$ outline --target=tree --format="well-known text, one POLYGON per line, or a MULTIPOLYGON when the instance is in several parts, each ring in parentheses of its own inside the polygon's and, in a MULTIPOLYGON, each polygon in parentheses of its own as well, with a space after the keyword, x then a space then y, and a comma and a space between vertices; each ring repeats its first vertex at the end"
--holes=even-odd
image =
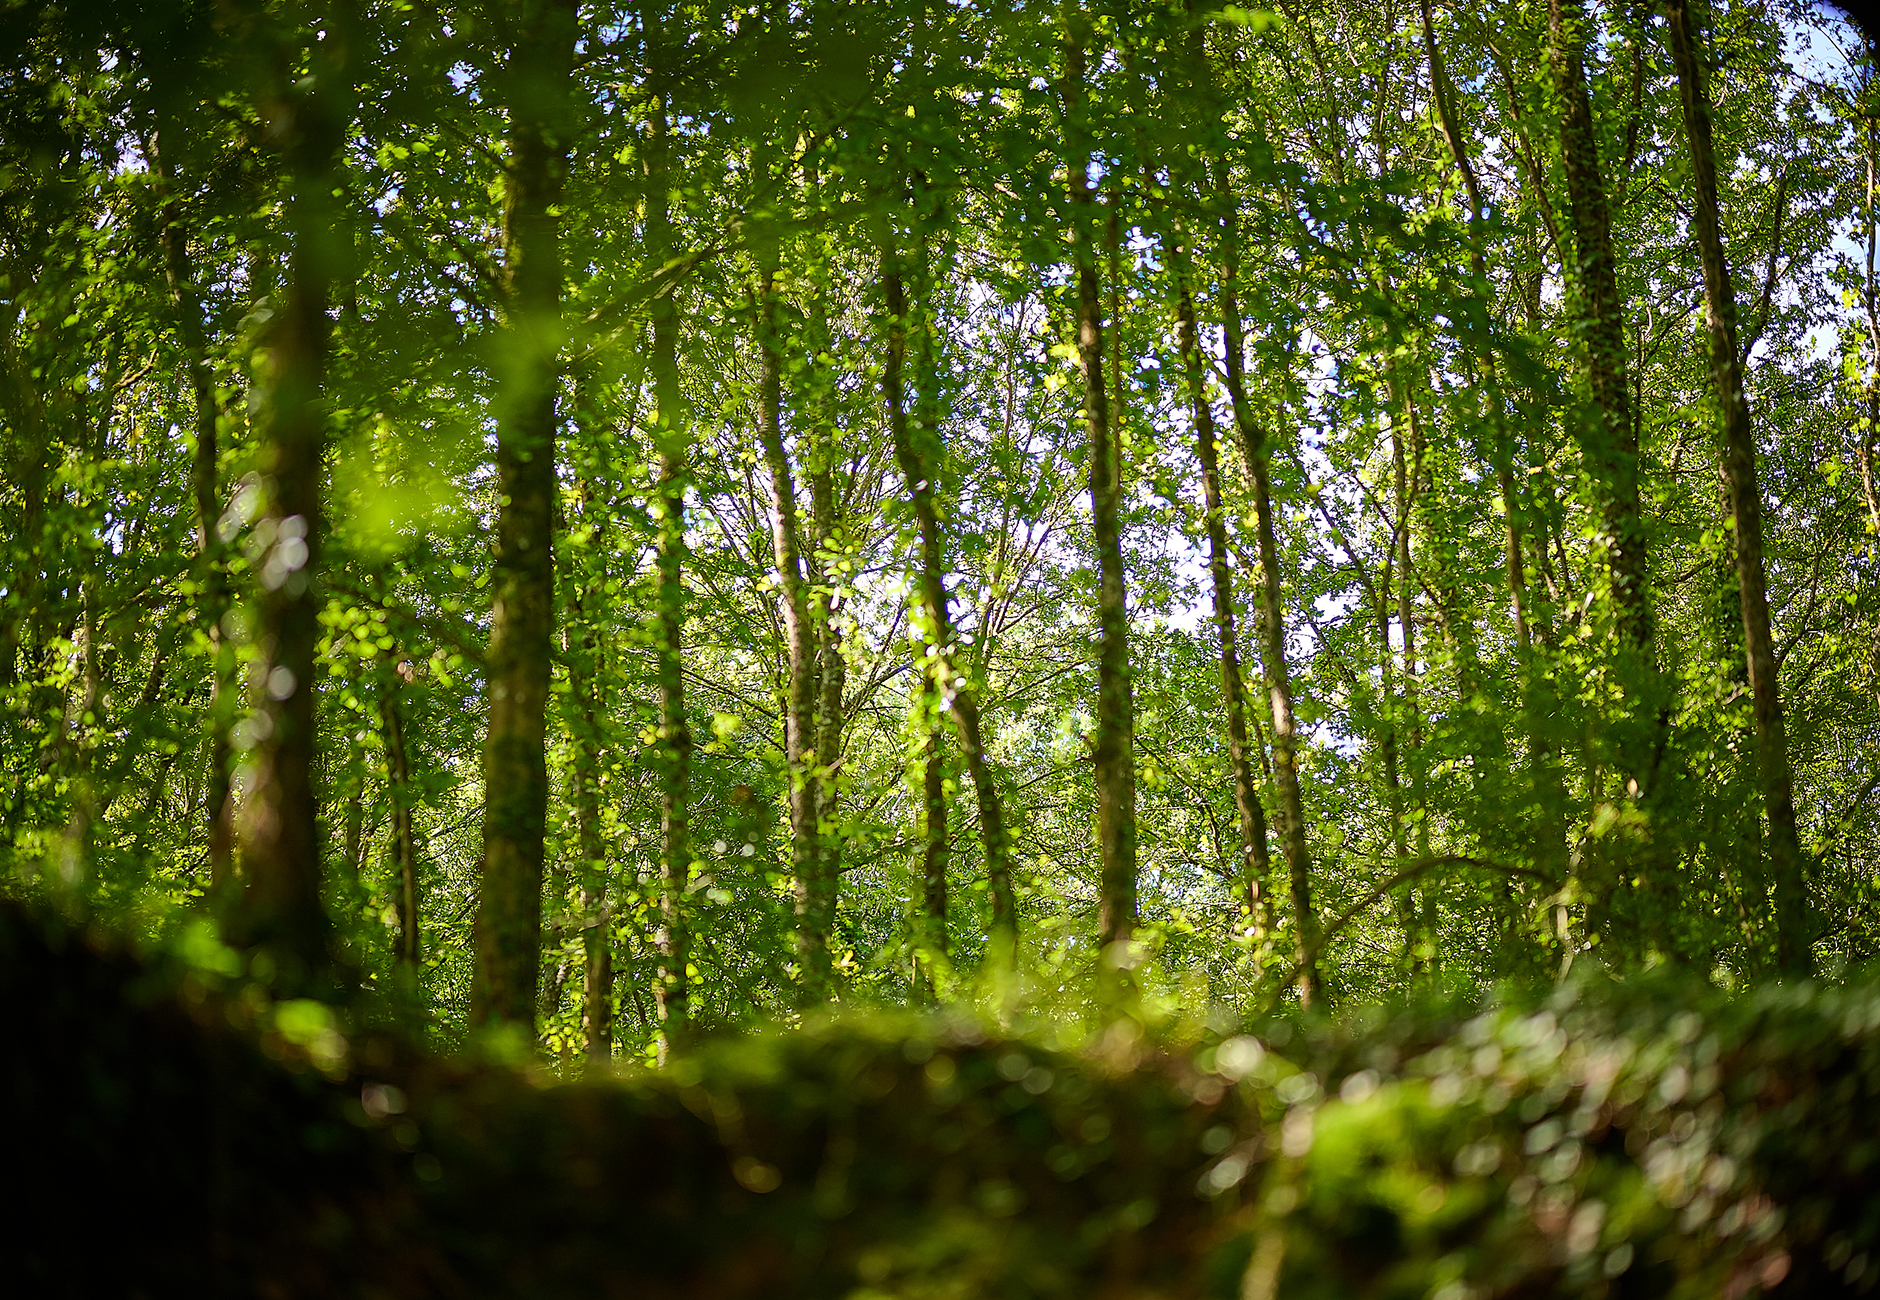
POLYGON ((1760 790, 1769 831, 1769 856, 1774 885, 1779 959, 1784 971, 1805 976, 1812 974, 1813 958, 1803 871, 1804 858, 1797 834, 1788 749, 1768 603, 1761 498, 1756 469, 1756 449, 1739 348, 1735 294, 1720 227, 1710 105, 1688 6, 1681 0, 1666 0, 1665 10, 1696 190, 1692 223, 1701 258, 1711 350, 1710 373, 1723 425, 1723 471, 1728 493, 1736 584, 1740 600, 1749 687, 1752 696, 1760 790))
POLYGON ((332 203, 337 155, 350 115, 356 21, 343 7, 308 51, 309 77, 291 76, 296 56, 287 33, 257 32, 271 77, 262 93, 261 108, 278 132, 287 182, 291 248, 284 297, 270 335, 260 436, 261 506, 255 535, 260 547, 258 640, 262 655, 251 677, 260 686, 254 746, 237 823, 246 881, 233 932, 241 941, 268 954, 285 989, 323 987, 331 961, 331 927, 322 896, 322 868, 313 770, 318 750, 314 701, 323 532, 322 465, 327 437, 322 394, 329 333, 328 292, 342 261, 332 203))
POLYGON ((477 916, 477 976, 471 1010, 472 1023, 534 1025, 547 789, 544 737, 553 613, 553 520, 562 284, 558 203, 564 188, 573 124, 570 71, 578 29, 573 0, 544 0, 510 16, 513 43, 502 81, 510 121, 504 216, 506 326, 496 419, 500 494, 489 649, 489 724, 484 749, 483 869, 477 916))

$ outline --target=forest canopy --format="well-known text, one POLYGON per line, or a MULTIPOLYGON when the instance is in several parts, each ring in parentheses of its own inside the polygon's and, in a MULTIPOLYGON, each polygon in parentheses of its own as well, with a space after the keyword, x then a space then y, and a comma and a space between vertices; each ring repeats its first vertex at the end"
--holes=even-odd
POLYGON ((1720 987, 1854 969, 1880 946, 1880 288, 1875 261, 1880 109, 1872 46, 1849 24, 1800 0, 1448 2, 759 4, 408 0, 21 3, 0 10, 0 865, 10 894, 232 962, 286 999, 375 995, 445 1045, 483 1028, 555 1056, 660 1060, 671 1043, 822 1007, 959 1003, 1077 1018, 1120 999, 1153 1012, 1334 1006, 1670 967, 1720 987))

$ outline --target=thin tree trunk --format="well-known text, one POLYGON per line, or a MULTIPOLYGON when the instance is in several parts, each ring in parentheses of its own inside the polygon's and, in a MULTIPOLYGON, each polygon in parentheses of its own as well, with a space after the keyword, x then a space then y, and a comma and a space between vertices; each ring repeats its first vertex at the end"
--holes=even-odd
MULTIPOLYGON (((841 795, 836 775, 842 759, 845 718, 846 662, 844 657, 842 628, 835 609, 834 576, 826 570, 823 557, 833 554, 838 543, 834 474, 830 459, 834 456, 833 439, 824 439, 819 451, 821 461, 811 471, 812 514, 818 559, 814 566, 815 599, 812 607, 817 629, 817 725, 815 749, 820 765, 818 824, 826 874, 832 882, 841 879, 841 841, 835 830, 841 795)), ((819 423, 819 433, 833 432, 819 423)))
POLYGON ((1740 601, 1757 749, 1759 785, 1769 829, 1770 873, 1774 880, 1778 959, 1784 973, 1807 977, 1813 966, 1803 855, 1796 827, 1791 772, 1768 605, 1762 517, 1754 438, 1737 338, 1735 297, 1720 228, 1710 105, 1685 0, 1666 0, 1665 8, 1696 187, 1693 223, 1703 268, 1711 349, 1711 377, 1723 419, 1725 471, 1733 529, 1735 570, 1740 601))
POLYGON ((396 910, 399 926, 397 959, 414 973, 421 959, 421 932, 408 751, 402 714, 399 705, 400 675, 395 665, 380 697, 381 725, 387 760, 387 794, 390 805, 391 847, 396 883, 396 910))
MULTIPOLYGON (((1406 803, 1402 780, 1399 735, 1400 723, 1395 649, 1390 634, 1397 547, 1393 545, 1390 555, 1384 562, 1376 595, 1374 619, 1377 633, 1383 723, 1380 747, 1384 775, 1394 871, 1401 871, 1408 858, 1406 803)), ((1399 921, 1405 933, 1405 950, 1408 958, 1414 947, 1415 915, 1409 903, 1413 891, 1406 885, 1405 896, 1398 904, 1399 921)))
MULTIPOLYGON (((912 502, 921 543, 921 565, 918 582, 928 650, 927 672, 934 727, 943 711, 951 717, 975 791, 987 869, 991 907, 989 956, 996 972, 1006 973, 1016 955, 1017 920, 1010 868, 1010 847, 1002 799, 985 753, 976 695, 958 662, 958 638, 945 585, 944 542, 935 502, 938 473, 942 458, 941 435, 925 397, 936 381, 930 352, 931 324, 911 322, 903 274, 890 253, 884 278, 889 324, 883 375, 883 395, 896 456, 912 502), (902 374, 910 324, 920 332, 924 362, 919 378, 920 416, 909 426, 902 374)), ((934 740, 924 754, 928 846, 923 875, 928 918, 937 928, 938 952, 946 950, 945 807, 941 747, 934 740)))
MULTIPOLYGON (((1412 535, 1416 493, 1421 467, 1421 451, 1409 387, 1399 367, 1392 366, 1391 385, 1394 404, 1391 444, 1396 517, 1393 537, 1396 613, 1401 638, 1402 670, 1401 714, 1393 718, 1392 733, 1400 736, 1409 771, 1418 857, 1430 857, 1423 761, 1414 597, 1415 575, 1412 566, 1412 535)), ((1423 946, 1430 936, 1422 931, 1416 903, 1417 886, 1407 884, 1401 909, 1408 969, 1413 977, 1428 969, 1423 946)), ((1389 653, 1387 629, 1385 653, 1389 653)))
MULTIPOLYGON (((1601 497, 1609 549, 1608 562, 1619 629, 1628 646, 1649 658, 1653 637, 1653 617, 1648 588, 1648 558, 1639 497, 1637 436, 1626 372, 1623 308, 1617 284, 1608 204, 1582 58, 1587 21, 1579 0, 1550 0, 1549 55, 1556 73, 1561 106, 1560 134, 1576 250, 1574 273, 1584 365, 1595 409, 1582 431, 1582 451, 1601 497)), ((1643 786, 1650 773, 1641 769, 1630 774, 1643 786)))
POLYGON ((1220 652, 1220 670, 1231 773, 1241 851, 1241 880, 1256 937, 1264 937, 1271 925, 1271 870, 1266 821, 1250 762, 1245 693, 1238 648, 1238 632, 1218 467, 1218 444, 1199 343, 1195 311, 1188 282, 1185 250, 1175 249, 1178 271, 1177 337, 1184 364, 1202 479, 1213 612, 1220 652))
POLYGON ((199 588, 197 616, 205 628, 213 655, 207 780, 208 848, 212 899, 222 900, 232 880, 233 842, 229 746, 230 674, 233 667, 232 647, 225 646, 220 622, 228 606, 222 544, 217 529, 221 514, 218 456, 218 405, 202 316, 202 307, 189 254, 189 231, 177 207, 181 203, 167 141, 158 139, 154 159, 166 193, 161 236, 178 337, 183 351, 194 405, 195 443, 190 476, 199 588))
MULTIPOLYGON (((1860 440, 1858 458, 1871 529, 1880 533, 1880 484, 1876 484, 1875 443, 1880 437, 1880 282, 1876 276, 1876 255, 1880 248, 1880 213, 1875 202, 1880 196, 1880 117, 1868 112, 1863 122, 1862 138, 1865 172, 1865 222, 1867 229, 1864 282, 1862 295, 1868 329, 1869 371, 1865 385, 1866 425, 1860 440)), ((1880 41, 1868 36, 1865 41, 1869 70, 1880 64, 1880 41)), ((1868 71, 1869 85, 1874 72, 1868 71)))
POLYGON ((1097 718, 1092 748, 1100 862, 1099 943, 1106 956, 1132 937, 1136 922, 1137 856, 1132 697, 1124 562, 1120 545, 1120 458, 1104 370, 1104 323, 1096 260, 1097 202, 1086 169, 1090 155, 1085 83, 1090 20, 1074 3, 1065 10, 1065 75, 1061 86, 1067 120, 1070 230, 1077 289, 1077 339, 1088 441, 1089 487, 1098 582, 1097 617, 1099 634, 1097 718))
MULTIPOLYGON (((840 576, 829 568, 840 550, 836 467, 841 443, 836 413, 836 382, 829 357, 834 347, 828 316, 828 293, 834 274, 826 229, 814 234, 808 272, 813 282, 809 344, 812 352, 807 399, 809 446, 806 458, 811 498, 812 547, 806 556, 812 617, 816 633, 816 725, 813 741, 819 774, 816 825, 831 920, 842 874, 842 840, 837 827, 841 790, 837 775, 842 764, 845 723, 844 699, 847 677, 841 620, 837 616, 840 576)), ((813 205, 820 207, 825 201, 813 155, 804 162, 805 187, 813 205)))
POLYGON ((587 610, 571 611, 579 622, 582 644, 571 660, 571 688, 576 695, 581 731, 575 738, 575 760, 571 792, 575 806, 578 846, 582 862, 581 918, 584 951, 583 1018, 586 1054, 590 1061, 610 1059, 612 1052, 612 999, 613 977, 611 919, 608 896, 609 866, 601 822, 600 644, 587 610))
POLYGON ((1225 378, 1247 468, 1255 507, 1260 569, 1257 587, 1263 665, 1273 721, 1272 758, 1281 844, 1288 871, 1297 940, 1298 991, 1303 1005, 1310 1005, 1321 993, 1318 928, 1311 897, 1310 866, 1297 764, 1297 734, 1286 652, 1281 580, 1273 515, 1267 435, 1246 394, 1243 328, 1237 296, 1239 237, 1236 210, 1223 164, 1216 183, 1224 208, 1220 299, 1224 328, 1225 378))
POLYGON ((310 77, 280 88, 270 113, 288 126, 284 147, 291 196, 287 208, 292 240, 285 300, 272 333, 260 434, 259 460, 266 488, 256 535, 268 546, 256 570, 260 587, 256 643, 263 655, 252 678, 260 685, 256 722, 263 739, 250 751, 251 774, 237 827, 247 882, 231 932, 238 943, 268 952, 282 991, 325 989, 332 979, 331 924, 321 897, 321 848, 313 773, 316 751, 314 692, 323 530, 321 494, 325 437, 323 391, 329 334, 327 302, 331 281, 342 260, 334 201, 338 152, 351 114, 349 51, 353 22, 350 6, 341 5, 312 55, 310 77))
POLYGON ((922 802, 923 816, 920 867, 922 883, 928 993, 938 992, 933 968, 948 956, 947 914, 949 849, 948 806, 945 785, 945 756, 939 716, 943 710, 942 697, 931 673, 927 675, 920 692, 919 723, 921 730, 922 802))
POLYGON ((818 827, 820 795, 815 746, 816 696, 816 631, 801 556, 794 477, 781 430, 782 366, 778 340, 776 270, 774 264, 760 268, 757 326, 760 354, 759 432, 770 480, 773 555, 782 595, 788 676, 785 716, 785 757, 790 779, 789 804, 800 995, 805 1003, 824 1001, 830 994, 832 917, 825 904, 827 893, 818 827))
POLYGON ((98 803, 95 738, 104 732, 98 644, 98 565, 94 554, 88 551, 80 560, 79 691, 68 718, 62 721, 72 804, 57 862, 57 883, 69 899, 83 900, 83 885, 93 866, 94 830, 98 803))
MULTIPOLYGON (((1609 932, 1630 909, 1630 923, 1648 927, 1661 950, 1674 951, 1669 922, 1677 906, 1666 837, 1654 823, 1660 795, 1658 776, 1670 715, 1655 661, 1647 542, 1639 496, 1638 435, 1633 397, 1628 381, 1623 308, 1617 282, 1609 208, 1583 62, 1589 24, 1581 0, 1550 0, 1548 55, 1554 70, 1571 233, 1560 249, 1570 288, 1569 302, 1591 405, 1579 422, 1579 439, 1586 476, 1599 503, 1611 609, 1617 640, 1611 677, 1621 694, 1618 715, 1605 721, 1622 794, 1647 815, 1643 826, 1632 835, 1594 842, 1579 861, 1586 878, 1589 925, 1609 932), (1640 908, 1641 893, 1652 903, 1640 908)), ((1593 761, 1588 763, 1590 816, 1606 798, 1593 761)))
MULTIPOLYGON (((1551 616, 1543 609, 1536 609, 1527 586, 1523 536, 1529 502, 1518 490, 1514 475, 1515 442, 1492 357, 1484 362, 1470 361, 1470 371, 1488 388, 1496 480, 1504 517, 1504 566, 1523 681, 1523 704, 1529 774, 1537 816, 1530 839, 1536 864, 1556 887, 1564 883, 1569 863, 1566 839, 1566 797, 1564 779, 1542 724, 1558 707, 1543 665, 1535 660, 1533 623, 1538 614, 1544 643, 1551 641, 1551 616)), ((1434 35, 1429 0, 1420 0, 1421 29, 1431 72, 1432 93, 1442 131, 1463 181, 1469 204, 1472 266, 1479 286, 1488 290, 1483 198, 1455 104, 1455 94, 1434 35)), ((1539 307, 1538 281, 1518 281, 1531 326, 1537 322, 1539 307)), ((1533 223, 1529 207, 1523 206, 1523 231, 1531 230, 1533 223)))
MULTIPOLYGON (((574 807, 580 884, 580 921, 583 945, 583 1023, 588 1061, 611 1059, 613 974, 611 920, 608 896, 610 871, 602 824, 604 670, 598 612, 589 599, 599 595, 597 575, 605 571, 605 523, 590 479, 577 479, 576 494, 587 539, 586 562, 570 575, 565 633, 570 694, 576 709, 570 736, 573 753, 570 776, 570 799, 574 807)), ((586 419, 592 412, 583 386, 578 383, 575 392, 576 417, 589 441, 598 433, 586 419)))
POLYGON ((470 1011, 471 1025, 510 1024, 533 1033, 539 975, 547 786, 545 728, 554 610, 553 569, 556 400, 561 340, 561 259, 558 210, 565 184, 570 144, 573 50, 578 27, 575 0, 538 0, 513 17, 517 35, 509 69, 516 86, 510 120, 505 206, 506 328, 507 365, 497 404, 498 513, 490 641, 486 659, 490 714, 484 752, 483 878, 474 934, 475 962, 470 1011))
MULTIPOLYGON (((658 582, 657 665, 661 704, 660 801, 661 827, 660 899, 661 933, 655 1005, 667 1049, 689 1036, 692 1020, 689 971, 691 939, 687 900, 691 873, 690 822, 690 771, 693 743, 686 711, 683 638, 686 609, 683 567, 686 556, 685 517, 689 423, 680 384, 678 360, 679 322, 676 306, 669 294, 655 298, 652 308, 653 344, 652 371, 656 409, 654 437, 659 463, 656 573, 658 582)), ((672 144, 664 99, 649 114, 647 241, 656 263, 665 261, 673 252, 669 204, 672 144)))

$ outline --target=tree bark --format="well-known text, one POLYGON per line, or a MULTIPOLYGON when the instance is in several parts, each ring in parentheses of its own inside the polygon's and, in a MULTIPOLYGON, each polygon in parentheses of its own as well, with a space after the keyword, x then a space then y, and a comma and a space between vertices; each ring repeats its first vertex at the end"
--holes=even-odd
POLYGON ((845 723, 844 701, 847 677, 842 628, 835 609, 835 577, 825 569, 825 560, 838 544, 836 499, 830 431, 819 419, 819 462, 811 470, 812 515, 817 559, 813 567, 814 600, 812 610, 817 630, 817 716, 815 750, 821 765, 817 822, 824 860, 824 871, 831 881, 839 881, 843 870, 841 841, 836 829, 840 800, 837 772, 841 764, 845 723))
POLYGON ((260 427, 259 461, 265 488, 257 535, 267 548, 259 565, 256 726, 262 738, 249 754, 250 776, 236 826, 247 880, 230 932, 237 943, 267 953, 280 991, 326 991, 332 982, 331 924, 321 897, 321 848, 313 773, 316 751, 314 692, 323 532, 322 490, 326 414, 322 398, 329 339, 328 290, 343 257, 336 235, 337 157, 351 113, 351 6, 340 5, 323 40, 310 53, 310 76, 290 82, 286 70, 264 112, 281 129, 290 193, 287 209, 292 240, 285 300, 273 328, 260 427))
POLYGON ((472 1026, 511 1024, 533 1033, 539 975, 546 799, 545 719, 554 610, 553 571, 556 401, 562 328, 559 205, 565 185, 570 145, 573 50, 578 27, 575 0, 535 0, 513 18, 516 35, 509 63, 509 153, 505 186, 505 364, 497 404, 499 506, 487 668, 489 720, 484 752, 483 878, 475 929, 475 964, 469 1013, 472 1026))
POLYGON ((1104 324, 1096 257, 1098 204, 1086 170, 1090 157, 1085 83, 1091 23, 1079 4, 1066 5, 1064 45, 1065 73, 1061 86, 1067 122, 1068 209, 1077 298, 1077 340, 1088 442, 1088 477, 1097 572, 1098 678, 1097 718, 1092 747, 1100 861, 1099 942, 1107 960, 1133 936, 1137 915, 1137 838, 1133 749, 1133 704, 1128 639, 1126 578, 1121 547, 1120 457, 1104 370, 1104 324))
POLYGON ((940 731, 941 695, 932 674, 928 673, 920 693, 919 722, 921 729, 922 805, 923 813, 920 864, 926 952, 928 993, 937 992, 934 968, 948 957, 948 868, 950 853, 947 798, 945 784, 945 754, 940 731))
POLYGON ((1792 779, 1768 604, 1763 528, 1754 435, 1738 347, 1735 296, 1721 232, 1712 138, 1711 108, 1686 0, 1666 0, 1665 7, 1696 191, 1692 219, 1705 281, 1712 382, 1721 412, 1724 438, 1724 475, 1728 488, 1736 579, 1739 594, 1756 742, 1760 792, 1769 828, 1770 875, 1774 882, 1778 961, 1783 972, 1805 978, 1813 973, 1812 939, 1808 923, 1804 857, 1796 827, 1792 779))
MULTIPOLYGON (((1618 292, 1609 210, 1582 57, 1587 20, 1579 0, 1550 0, 1549 56, 1557 76, 1561 107, 1560 134, 1576 253, 1573 271, 1577 283, 1576 326, 1593 405, 1592 418, 1582 425, 1581 446, 1588 471, 1602 498, 1612 596, 1620 634, 1628 646, 1648 657, 1653 639, 1653 616, 1648 587, 1648 555, 1639 497, 1637 435, 1626 371, 1623 306, 1618 292)), ((1635 769, 1632 775, 1643 786, 1650 773, 1635 769)))
POLYGON ((1178 275, 1177 338, 1184 365, 1202 480, 1213 613, 1219 648, 1225 724, 1241 854, 1240 876, 1256 937, 1263 937, 1271 927, 1271 867, 1265 814, 1250 763, 1245 690, 1238 650, 1238 631, 1218 466, 1218 442, 1199 344, 1195 310, 1188 281, 1185 250, 1173 250, 1178 275))
MULTIPOLYGON (((1646 817, 1638 830, 1590 843, 1579 864, 1587 886, 1589 926, 1603 931, 1628 922, 1648 930, 1661 951, 1674 951, 1670 922, 1678 904, 1667 840, 1654 815, 1661 810, 1658 774, 1671 715, 1656 664, 1647 543, 1639 495, 1638 434, 1633 396, 1628 381, 1623 305, 1618 288, 1609 209, 1582 56, 1589 24, 1580 0, 1550 0, 1548 55, 1554 70, 1560 108, 1559 128, 1572 239, 1561 241, 1560 250, 1570 289, 1569 310, 1590 403, 1577 430, 1584 470, 1598 504, 1609 589, 1604 608, 1610 609, 1616 638, 1611 677, 1619 693, 1619 709, 1602 720, 1600 741, 1610 744, 1621 800, 1630 800, 1646 817)), ((1588 793, 1596 806, 1608 798, 1589 732, 1588 793)))
MULTIPOLYGON (((1518 488, 1514 474, 1516 446, 1493 356, 1469 363, 1470 373, 1487 389, 1497 487, 1504 512, 1504 566, 1522 678, 1528 769, 1536 814, 1530 839, 1535 863, 1556 887, 1564 882, 1570 865, 1566 837, 1566 796, 1563 775, 1553 757, 1554 747, 1544 732, 1544 723, 1558 708, 1545 666, 1536 661, 1534 642, 1537 621, 1544 644, 1551 642, 1551 612, 1531 598, 1526 576, 1525 533, 1530 501, 1518 488)), ((1471 261, 1479 290, 1490 291, 1484 235, 1484 201, 1431 19, 1430 0, 1419 0, 1421 28, 1441 130, 1463 182, 1469 205, 1471 261)), ((1539 315, 1539 282, 1516 278, 1531 326, 1539 315)), ((1522 205, 1523 231, 1532 228, 1531 205, 1522 205)))
MULTIPOLYGON (((603 828, 602 789, 607 748, 604 724, 606 709, 604 652, 599 619, 602 574, 606 572, 606 518, 590 477, 577 478, 575 492, 587 545, 570 557, 566 638, 569 689, 572 700, 570 799, 574 806, 580 887, 579 919, 583 948, 582 1021, 588 1062, 605 1061, 612 1057, 612 1000, 614 977, 609 889, 611 872, 603 828)), ((590 446, 604 436, 594 423, 585 385, 577 382, 574 398, 577 424, 590 446)))
MULTIPOLYGON (((1391 385, 1394 408, 1391 432, 1393 480, 1396 514, 1393 542, 1396 611, 1401 640, 1402 689, 1400 714, 1393 710, 1392 734, 1399 739, 1399 756, 1407 759, 1417 855, 1425 860, 1430 856, 1419 689, 1420 671, 1417 652, 1414 594, 1416 577, 1412 567, 1412 538, 1415 501, 1421 476, 1422 452, 1411 392, 1399 365, 1391 365, 1391 385)), ((1417 885, 1406 884, 1400 914, 1404 925, 1407 968, 1413 977, 1428 969, 1423 945, 1430 940, 1416 906, 1417 885)), ((1404 825, 1400 817, 1397 831, 1400 857, 1404 825)), ((1386 627, 1384 653, 1390 654, 1386 627)), ((1426 894, 1433 886, 1421 886, 1426 894)))
MULTIPOLYGON (((805 407, 808 418, 806 466, 810 485, 812 544, 806 562, 815 639, 815 728, 813 740, 818 772, 816 824, 822 876, 827 883, 827 906, 831 922, 843 872, 842 837, 837 826, 842 786, 837 777, 843 761, 847 673, 841 620, 836 613, 842 578, 830 567, 843 549, 836 468, 841 452, 832 352, 835 345, 828 318, 830 287, 835 275, 826 228, 812 234, 808 273, 814 284, 810 304, 809 361, 805 407)), ((820 208, 827 202, 813 153, 804 163, 805 186, 811 206, 820 208)))
POLYGON ((613 971, 607 852, 601 824, 601 763, 598 640, 590 624, 582 629, 584 643, 575 661, 585 660, 578 673, 571 673, 571 686, 577 695, 582 733, 576 737, 576 759, 572 792, 575 805, 578 846, 582 861, 581 920, 583 928, 583 1022, 588 1060, 608 1060, 612 1054, 612 1003, 613 971))
MULTIPOLYGON (((183 352, 194 406, 195 440, 190 479, 199 587, 197 616, 205 626, 213 655, 206 792, 208 854, 212 899, 223 900, 232 881, 233 843, 229 740, 232 648, 225 644, 220 623, 228 604, 222 543, 217 530, 221 515, 218 452, 219 409, 202 316, 203 308, 189 253, 189 228, 178 209, 181 202, 169 143, 159 136, 151 152, 165 193, 161 237, 178 338, 183 352)), ((166 123, 165 135, 178 129, 166 123)))
MULTIPOLYGON (((680 383, 678 359, 679 319, 671 294, 661 294, 652 303, 653 352, 652 369, 655 403, 654 440, 658 457, 657 624, 657 667, 661 704, 659 777, 661 826, 660 905, 661 926, 655 1004, 667 1048, 686 1039, 692 1024, 689 969, 691 943, 687 898, 691 875, 690 820, 690 771, 693 743, 686 711, 683 638, 686 608, 683 568, 686 556, 685 517, 689 424, 680 383)), ((664 98, 648 112, 646 239, 655 264, 661 264, 674 254, 670 214, 672 143, 664 98)), ((663 76, 665 54, 658 55, 663 76)))
POLYGON ((399 926, 397 960, 415 972, 421 959, 421 939, 419 897, 415 853, 409 763, 403 716, 399 705, 400 675, 396 664, 383 686, 380 701, 382 735, 387 757, 387 794, 390 805, 390 844, 396 880, 396 909, 399 926))
POLYGON ((1272 758, 1281 844, 1287 867, 1295 920, 1299 995, 1302 1005, 1311 1005, 1321 994, 1318 927, 1312 903, 1309 858, 1297 764, 1297 733, 1286 652, 1282 590, 1273 513, 1266 427, 1254 412, 1245 387, 1244 335, 1237 294, 1239 238, 1236 210, 1223 163, 1217 182, 1217 193, 1223 201, 1220 300, 1224 329, 1224 373, 1254 499, 1260 570, 1257 588, 1263 665, 1273 721, 1272 758))
MULTIPOLYGON (((1393 591, 1398 552, 1394 546, 1384 562, 1376 595, 1374 619, 1378 642, 1380 694, 1383 714, 1380 753, 1383 768, 1392 853, 1397 865, 1393 870, 1400 871, 1409 858, 1405 796, 1402 784, 1399 737, 1400 724, 1397 692, 1396 651, 1390 636, 1393 591)), ((1415 916, 1408 902, 1413 890, 1406 884, 1404 899, 1398 902, 1399 921, 1404 930, 1406 954, 1414 947, 1415 916)))
MULTIPOLYGON (((930 323, 911 323, 904 278, 890 251, 884 281, 889 322, 882 386, 890 433, 915 514, 921 545, 921 565, 918 582, 927 651, 929 727, 938 727, 941 712, 951 717, 975 791, 986 863, 991 906, 989 955, 996 972, 1006 973, 1016 955, 1017 919, 1010 867, 1010 849, 1003 802, 985 753, 976 694, 959 664, 958 639, 946 590, 944 542, 935 500, 942 454, 941 434, 927 401, 919 402, 920 416, 909 426, 902 374, 910 324, 921 333, 923 358, 929 354, 930 323)), ((937 928, 937 951, 946 953, 946 835, 942 753, 936 738, 923 753, 928 845, 923 870, 928 921, 937 928)), ((930 391, 937 378, 930 358, 917 379, 922 391, 930 391)))
POLYGON ((769 475, 773 552, 782 598, 788 676, 785 715, 785 756, 790 780, 789 805, 796 927, 795 940, 801 996, 806 1004, 825 1000, 830 995, 832 915, 817 824, 820 800, 816 735, 816 632, 802 560, 794 477, 782 431, 782 363, 778 337, 775 256, 759 270, 757 329, 760 353, 759 434, 769 475))

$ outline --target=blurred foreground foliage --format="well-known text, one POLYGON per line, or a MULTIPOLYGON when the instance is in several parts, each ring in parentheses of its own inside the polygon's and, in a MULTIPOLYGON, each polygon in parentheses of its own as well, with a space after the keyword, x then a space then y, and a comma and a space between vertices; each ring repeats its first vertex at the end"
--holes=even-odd
POLYGON ((560 1082, 541 1066, 430 1053, 374 1012, 271 999, 201 935, 151 953, 8 904, 0 909, 7 1127, 14 1186, 32 1190, 1 1229, 12 1275, 36 1295, 979 1296, 1462 1297, 1862 1295, 1880 1275, 1880 988, 1795 985, 1730 997, 1694 981, 1579 985, 1532 997, 1183 1031, 1119 1016, 1097 1030, 1008 1032, 963 1014, 833 1018, 800 1030, 706 1043, 664 1069, 560 1082))

